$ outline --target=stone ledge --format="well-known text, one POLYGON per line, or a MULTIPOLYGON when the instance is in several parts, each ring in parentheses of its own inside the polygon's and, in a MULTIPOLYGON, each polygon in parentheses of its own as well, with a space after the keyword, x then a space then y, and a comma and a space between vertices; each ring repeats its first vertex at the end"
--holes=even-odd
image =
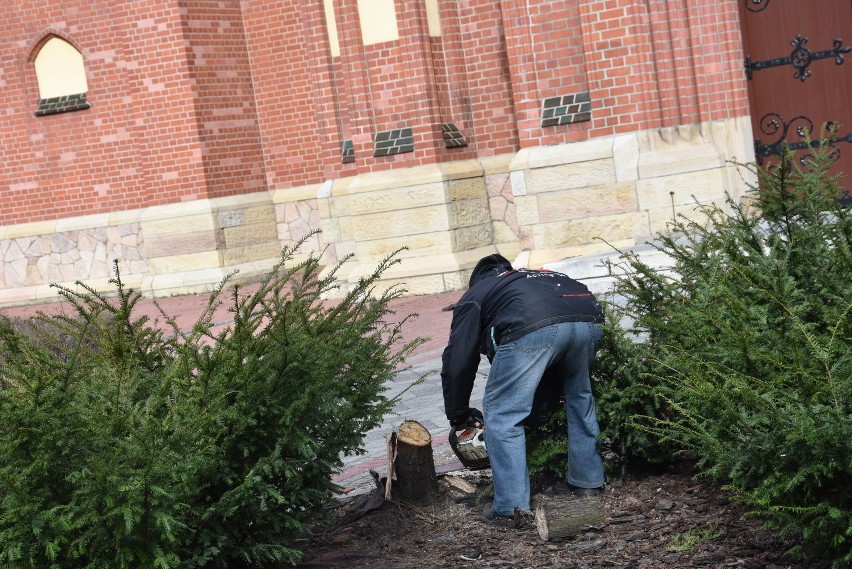
POLYGON ((510 165, 511 170, 517 170, 536 169, 613 158, 613 137, 601 137, 580 141, 549 146, 541 146, 522 149, 513 158, 510 165))
POLYGON ((40 99, 38 109, 34 112, 35 116, 39 117, 89 109, 91 106, 87 99, 87 93, 76 94, 40 99))
MULTIPOLYGON (((52 284, 39 284, 23 287, 0 289, 0 308, 19 306, 36 303, 59 302, 63 300, 57 287, 52 284)), ((115 286, 109 282, 109 278, 97 278, 95 279, 87 279, 85 283, 96 291, 102 293, 115 292, 115 286)), ((139 274, 122 274, 121 276, 124 286, 138 291, 142 291, 143 276, 139 274)), ((77 288, 76 281, 57 282, 56 284, 71 289, 77 288)))
MULTIPOLYGON (((350 180, 347 190, 349 194, 359 193, 387 189, 396 189, 408 186, 439 182, 465 178, 482 176, 484 167, 476 160, 463 160, 458 161, 424 165, 398 170, 385 170, 357 175, 350 180)), ((338 181, 335 182, 332 192, 334 193, 338 181)))

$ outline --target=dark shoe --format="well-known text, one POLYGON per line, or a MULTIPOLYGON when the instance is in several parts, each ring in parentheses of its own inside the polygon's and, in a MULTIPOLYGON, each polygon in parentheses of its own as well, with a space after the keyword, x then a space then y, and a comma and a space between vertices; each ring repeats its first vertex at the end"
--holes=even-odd
POLYGON ((483 518, 490 524, 516 529, 525 529, 529 527, 533 524, 533 515, 528 512, 522 512, 517 508, 515 508, 514 514, 510 516, 502 515, 494 511, 493 506, 493 502, 489 502, 483 506, 483 518))
POLYGON ((569 485, 574 496, 580 498, 595 497, 601 494, 603 490, 601 487, 595 488, 584 488, 574 487, 569 485))
POLYGON ((572 495, 573 497, 580 498, 595 497, 601 494, 603 490, 603 487, 593 488, 580 488, 562 481, 554 485, 549 489, 549 493, 556 495, 572 495))

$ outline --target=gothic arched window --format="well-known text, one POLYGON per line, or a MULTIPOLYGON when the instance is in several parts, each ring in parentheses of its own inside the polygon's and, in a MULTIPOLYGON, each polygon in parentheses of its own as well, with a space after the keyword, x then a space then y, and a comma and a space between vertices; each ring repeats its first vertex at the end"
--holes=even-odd
POLYGON ((88 89, 84 63, 82 54, 70 43, 56 36, 51 36, 39 49, 33 61, 39 89, 39 105, 35 115, 42 116, 91 108, 86 98, 88 89))

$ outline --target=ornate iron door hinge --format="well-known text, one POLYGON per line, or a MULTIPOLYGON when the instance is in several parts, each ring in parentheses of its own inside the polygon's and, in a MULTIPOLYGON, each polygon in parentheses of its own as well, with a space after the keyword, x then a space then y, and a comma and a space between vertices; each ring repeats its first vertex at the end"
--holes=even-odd
POLYGON ((811 76, 811 72, 808 68, 812 61, 833 57, 837 65, 842 65, 844 61, 843 54, 852 52, 852 46, 843 46, 842 38, 836 38, 833 42, 833 49, 813 52, 804 46, 808 41, 808 37, 798 36, 789 42, 794 48, 789 56, 767 60, 753 62, 749 54, 745 60, 745 68, 748 79, 752 79, 753 72, 767 68, 785 65, 792 65, 795 69, 793 77, 804 81, 807 77, 811 76))
MULTIPOLYGON (((763 144, 759 138, 754 141, 755 154, 758 164, 762 164, 764 158, 771 156, 783 157, 784 144, 791 150, 796 151, 808 148, 815 148, 820 147, 821 143, 819 139, 809 141, 805 140, 787 143, 786 138, 792 126, 796 125, 795 131, 797 136, 803 139, 813 133, 813 121, 805 116, 794 116, 788 123, 779 113, 768 113, 760 119, 760 132, 769 136, 774 136, 780 132, 776 139, 768 144, 763 144)), ((826 141, 826 144, 832 148, 832 157, 835 161, 840 156, 840 150, 836 147, 837 143, 845 142, 852 143, 852 130, 844 136, 836 136, 826 141)), ((799 160, 803 165, 810 155, 805 153, 799 160)), ((825 125, 828 130, 834 127, 833 123, 829 122, 825 125)))

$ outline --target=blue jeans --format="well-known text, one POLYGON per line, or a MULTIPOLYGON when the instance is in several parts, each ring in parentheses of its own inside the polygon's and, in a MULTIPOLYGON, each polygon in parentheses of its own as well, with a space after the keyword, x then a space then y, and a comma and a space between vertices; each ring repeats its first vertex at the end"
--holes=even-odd
POLYGON ((597 488, 604 484, 603 464, 596 445, 599 431, 590 379, 590 370, 602 333, 600 326, 587 322, 565 322, 544 327, 498 347, 492 362, 483 397, 486 445, 492 469, 495 499, 493 505, 495 513, 511 516, 516 506, 525 512, 530 512, 530 484, 526 458, 526 444, 524 424, 532 412, 534 399, 537 407, 542 403, 541 394, 556 386, 555 398, 561 393, 565 396, 568 438, 568 456, 567 481, 576 487, 597 488))

